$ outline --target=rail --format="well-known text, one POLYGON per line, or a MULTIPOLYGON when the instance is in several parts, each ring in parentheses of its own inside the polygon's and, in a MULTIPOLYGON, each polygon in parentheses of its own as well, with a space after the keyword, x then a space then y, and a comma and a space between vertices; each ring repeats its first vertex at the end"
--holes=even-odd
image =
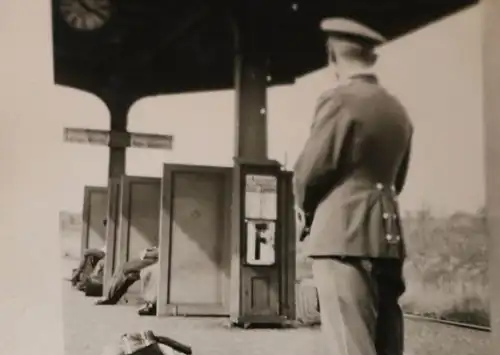
POLYGON ((436 318, 405 313, 404 316, 405 318, 424 322, 435 323, 452 326, 464 328, 477 331, 486 332, 491 332, 491 328, 483 326, 475 325, 463 322, 449 321, 436 318))
MULTIPOLYGON (((314 284, 311 279, 302 279, 297 284, 296 298, 297 314, 297 319, 300 324, 305 325, 316 325, 320 324, 320 318, 319 316, 317 294, 314 284)), ((491 332, 491 328, 483 326, 475 325, 464 322, 451 321, 432 317, 419 315, 408 313, 404 313, 405 318, 417 321, 436 323, 449 326, 458 327, 484 332, 491 332)))

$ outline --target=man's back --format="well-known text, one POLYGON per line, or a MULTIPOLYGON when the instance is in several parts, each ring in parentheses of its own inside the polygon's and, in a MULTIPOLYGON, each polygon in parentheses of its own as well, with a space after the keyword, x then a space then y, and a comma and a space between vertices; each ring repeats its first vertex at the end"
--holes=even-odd
MULTIPOLYGON (((384 217, 398 215, 398 207, 394 196, 399 193, 405 182, 412 132, 412 125, 402 105, 382 88, 373 76, 360 76, 352 79, 349 83, 330 91, 320 99, 326 101, 319 104, 320 108, 317 112, 318 128, 330 134, 323 133, 325 143, 318 140, 309 144, 317 144, 330 151, 318 166, 313 167, 318 171, 323 171, 322 178, 309 178, 310 191, 316 191, 314 217, 308 242, 309 256, 326 256, 337 255, 381 257, 404 257, 403 243, 387 243, 387 222, 384 217)), ((297 173, 301 174, 300 163, 308 159, 306 148, 305 155, 299 158, 297 173)))
POLYGON ((346 154, 344 162, 347 173, 352 174, 351 178, 365 178, 372 182, 380 182, 391 185, 399 185, 403 183, 397 180, 401 164, 408 150, 413 129, 405 110, 398 100, 391 95, 376 82, 367 78, 353 78, 349 84, 338 88, 337 92, 332 94, 339 96, 348 117, 347 120, 351 122, 352 132, 344 146, 346 154))
POLYGON ((355 20, 344 18, 326 18, 320 25, 327 35, 327 55, 339 79, 344 84, 322 96, 319 100, 310 136, 296 164, 294 187, 297 208, 312 224, 307 242, 307 253, 313 258, 312 269, 321 309, 322 330, 327 340, 327 353, 331 355, 371 355, 382 354, 403 355, 404 341, 402 312, 398 302, 405 287, 402 270, 405 253, 397 196, 404 187, 410 154, 412 126, 402 105, 379 85, 371 71, 377 60, 376 47, 386 42, 384 36, 375 30, 355 20))

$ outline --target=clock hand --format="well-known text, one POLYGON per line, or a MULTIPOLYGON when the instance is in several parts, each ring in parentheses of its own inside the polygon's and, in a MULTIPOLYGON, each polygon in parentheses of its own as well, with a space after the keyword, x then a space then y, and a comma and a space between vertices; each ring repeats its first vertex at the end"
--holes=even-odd
POLYGON ((101 20, 106 20, 106 16, 103 13, 96 9, 88 5, 85 0, 77 0, 78 4, 85 10, 95 15, 101 20))
POLYGON ((93 8, 88 5, 85 0, 76 0, 77 3, 85 10, 89 12, 93 12, 93 8))
POLYGON ((103 21, 105 21, 107 18, 106 14, 97 9, 93 9, 93 11, 90 11, 94 14, 100 19, 103 21))

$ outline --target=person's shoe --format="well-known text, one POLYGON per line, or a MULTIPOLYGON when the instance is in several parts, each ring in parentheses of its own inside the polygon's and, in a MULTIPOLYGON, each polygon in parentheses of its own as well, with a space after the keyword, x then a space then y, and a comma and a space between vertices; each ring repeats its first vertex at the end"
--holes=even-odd
POLYGON ((148 302, 142 307, 138 310, 138 314, 141 316, 152 316, 156 315, 156 304, 154 303, 150 303, 148 302))
POLYGON ((113 305, 117 303, 112 301, 106 298, 99 300, 94 304, 97 305, 113 305))
POLYGON ((87 283, 79 281, 81 282, 78 282, 75 286, 76 289, 80 291, 85 292, 86 286, 86 284, 87 283))
POLYGON ((75 285, 77 285, 79 281, 79 277, 75 276, 73 276, 68 280, 70 281, 72 286, 75 287, 77 286, 75 285))
POLYGON ((72 285, 72 286, 76 286, 76 285, 80 280, 80 273, 76 271, 79 269, 72 269, 71 277, 69 279, 72 285))

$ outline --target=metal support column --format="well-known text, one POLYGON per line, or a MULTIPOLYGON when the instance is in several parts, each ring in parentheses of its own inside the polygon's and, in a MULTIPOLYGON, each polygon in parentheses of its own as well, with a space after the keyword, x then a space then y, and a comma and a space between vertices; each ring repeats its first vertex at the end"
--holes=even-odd
MULTIPOLYGON (((239 43, 238 53, 235 59, 235 92, 236 96, 235 135, 234 153, 235 159, 250 161, 257 163, 264 163, 268 161, 267 152, 268 143, 267 126, 267 64, 265 54, 255 44, 243 41, 239 43)), ((241 221, 243 217, 242 202, 242 194, 240 182, 242 178, 240 169, 235 165, 233 172, 233 184, 231 226, 231 271, 229 312, 232 319, 238 318, 241 310, 241 235, 241 221)), ((240 32, 239 39, 246 39, 240 32)))
POLYGON ((119 183, 121 178, 126 172, 126 145, 119 145, 113 144, 113 138, 116 133, 126 134, 127 130, 128 114, 131 104, 129 100, 126 100, 120 95, 116 93, 105 101, 109 109, 111 121, 108 174, 108 207, 107 218, 108 220, 106 234, 106 255, 104 273, 104 292, 106 293, 109 287, 109 282, 113 274, 114 270, 118 241, 118 230, 120 218, 119 214, 120 194, 120 187, 119 183))
POLYGON ((235 58, 235 79, 236 101, 235 144, 235 157, 255 161, 267 161, 268 145, 267 118, 267 70, 266 59, 262 53, 257 52, 241 53, 235 58))

